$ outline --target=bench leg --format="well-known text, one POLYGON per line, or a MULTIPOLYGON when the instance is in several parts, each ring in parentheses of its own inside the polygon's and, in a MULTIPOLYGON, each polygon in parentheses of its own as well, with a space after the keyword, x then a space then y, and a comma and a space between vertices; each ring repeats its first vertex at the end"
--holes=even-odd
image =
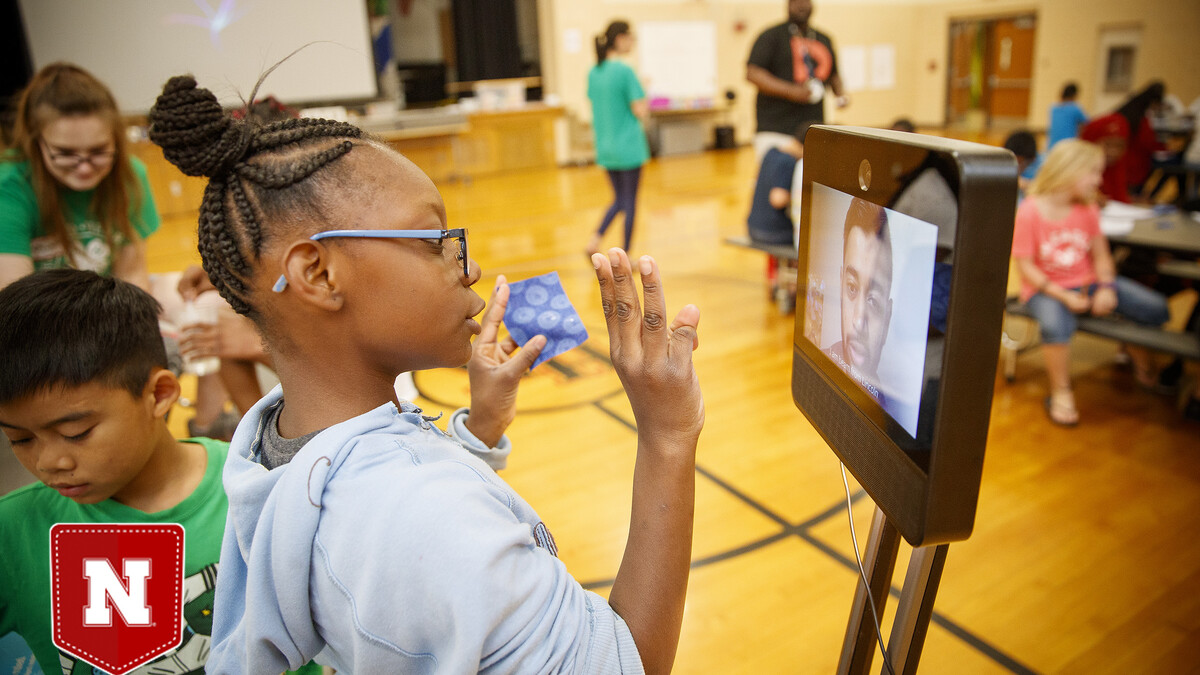
POLYGON ((1006 382, 1011 383, 1015 380, 1015 372, 1017 352, 1015 345, 1010 345, 1006 335, 1002 341, 1002 355, 1004 374, 1006 382))
POLYGON ((776 273, 775 298, 780 315, 785 316, 794 312, 796 305, 796 300, 798 273, 797 268, 790 265, 788 260, 773 258, 777 269, 776 273))
POLYGON ((1006 312, 1004 316, 1001 338, 1001 358, 1006 382, 1015 382, 1015 373, 1017 358, 1021 352, 1037 345, 1037 341, 1033 336, 1037 326, 1031 319, 1019 318, 1006 312))

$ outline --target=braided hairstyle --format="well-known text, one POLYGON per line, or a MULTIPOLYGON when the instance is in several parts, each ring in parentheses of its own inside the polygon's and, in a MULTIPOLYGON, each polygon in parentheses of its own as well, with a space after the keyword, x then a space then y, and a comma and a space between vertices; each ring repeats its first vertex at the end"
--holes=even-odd
POLYGON ((164 157, 187 175, 209 177, 201 205, 198 228, 198 246, 204 269, 215 287, 234 310, 262 325, 260 308, 254 305, 250 279, 266 242, 282 233, 281 228, 330 213, 328 188, 343 170, 336 160, 347 154, 364 134, 351 124, 320 119, 291 119, 260 126, 251 121, 237 119, 223 110, 210 90, 199 88, 191 75, 171 77, 150 112, 149 138, 163 149, 164 157))

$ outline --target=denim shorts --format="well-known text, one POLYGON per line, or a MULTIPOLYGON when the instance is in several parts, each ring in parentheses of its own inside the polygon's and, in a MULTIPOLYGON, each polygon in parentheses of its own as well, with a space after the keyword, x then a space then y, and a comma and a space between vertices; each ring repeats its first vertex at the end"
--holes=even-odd
MULTIPOLYGON (((1117 305, 1113 313, 1141 324, 1159 327, 1169 319, 1169 313, 1166 298, 1161 294, 1141 284, 1123 277, 1117 277, 1115 281, 1117 296, 1117 305)), ((1068 342, 1077 329, 1076 316, 1061 302, 1039 292, 1027 301, 1026 306, 1039 323, 1042 343, 1055 344, 1068 342)), ((1098 287, 1096 283, 1085 287, 1071 289, 1092 296, 1098 287)))

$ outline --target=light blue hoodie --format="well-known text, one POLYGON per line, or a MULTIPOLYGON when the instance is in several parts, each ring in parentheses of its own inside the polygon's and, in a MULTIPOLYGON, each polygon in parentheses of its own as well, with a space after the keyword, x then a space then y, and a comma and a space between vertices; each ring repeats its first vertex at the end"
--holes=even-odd
POLYGON ((205 670, 215 674, 279 673, 313 659, 342 673, 642 673, 642 665, 629 628, 599 595, 583 590, 555 555, 553 540, 537 515, 477 454, 502 467, 509 448, 506 438, 499 449, 488 450, 464 428, 465 411, 456 411, 448 423, 452 436, 437 429, 408 402, 399 410, 391 403, 324 430, 305 445, 289 464, 269 471, 259 463, 264 411, 283 397, 278 386, 245 416, 233 439, 223 475, 229 506, 214 613, 213 648, 205 670))

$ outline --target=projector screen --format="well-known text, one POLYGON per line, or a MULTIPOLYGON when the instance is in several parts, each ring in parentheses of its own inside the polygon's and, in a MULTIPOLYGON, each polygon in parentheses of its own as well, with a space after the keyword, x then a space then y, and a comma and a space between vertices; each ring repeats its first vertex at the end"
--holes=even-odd
POLYGON ((258 96, 273 95, 285 104, 369 99, 378 96, 365 0, 49 0, 18 0, 35 70, 55 61, 69 61, 86 68, 109 86, 123 112, 139 113, 148 111, 169 76, 191 72, 227 106, 236 106, 249 95, 261 73, 299 47, 315 41, 275 70, 266 80, 258 96))

